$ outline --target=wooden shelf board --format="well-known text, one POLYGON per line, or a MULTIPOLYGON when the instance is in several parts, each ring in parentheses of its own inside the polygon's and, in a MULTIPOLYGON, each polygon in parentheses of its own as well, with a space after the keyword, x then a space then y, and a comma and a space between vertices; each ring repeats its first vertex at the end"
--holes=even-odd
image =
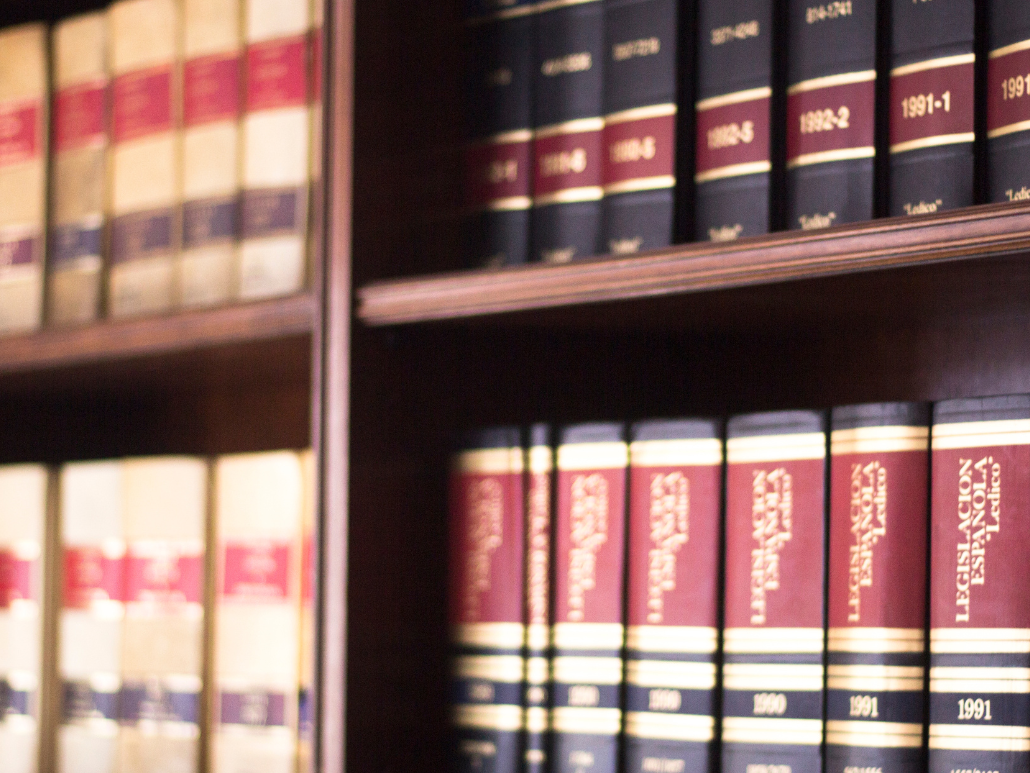
POLYGON ((496 270, 480 270, 371 283, 358 291, 358 317, 372 326, 470 318, 485 315, 710 291, 887 269, 919 266, 948 261, 988 258, 1030 252, 1030 207, 1023 204, 1000 204, 974 207, 917 219, 893 218, 813 232, 786 232, 721 244, 691 243, 630 258, 593 259, 564 265, 533 264, 496 270))
POLYGON ((29 334, 0 338, 0 373, 20 373, 44 371, 78 365, 91 365, 128 359, 189 352, 221 346, 286 338, 311 333, 316 319, 316 300, 312 294, 306 293, 283 298, 205 310, 189 311, 163 316, 122 320, 108 320, 92 325, 74 328, 45 330, 29 334))

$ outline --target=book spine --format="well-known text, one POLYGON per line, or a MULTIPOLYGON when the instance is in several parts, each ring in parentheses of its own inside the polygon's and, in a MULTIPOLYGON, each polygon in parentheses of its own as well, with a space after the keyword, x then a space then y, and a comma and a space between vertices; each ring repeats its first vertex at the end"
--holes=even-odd
POLYGON ((453 650, 452 681, 453 758, 457 771, 491 770, 501 773, 520 771, 525 632, 523 595, 524 529, 524 455, 517 428, 499 428, 475 433, 454 459, 450 482, 450 540, 451 576, 450 617, 453 650))
POLYGON ((889 137, 889 215, 894 216, 924 214, 974 204, 975 80, 975 0, 955 0, 942 4, 892 1, 892 50, 890 80, 889 137))
POLYGON ((312 28, 310 36, 310 96, 311 136, 309 158, 310 192, 307 246, 307 273, 313 278, 322 262, 324 240, 322 225, 325 221, 325 189, 323 169, 325 150, 324 151, 323 71, 326 67, 325 51, 324 0, 311 0, 312 28))
POLYGON ((526 564, 525 573, 527 634, 526 638, 525 713, 525 734, 523 772, 528 773, 547 773, 550 681, 551 563, 553 522, 552 513, 554 458, 549 425, 535 425, 531 428, 527 459, 528 478, 526 502, 526 564))
POLYGON ((787 414, 761 414, 732 418, 727 427, 725 610, 722 710, 722 770, 726 773, 752 773, 756 770, 822 773, 824 690, 825 432, 821 414, 798 412, 787 414))
POLYGON ((246 102, 243 123, 243 162, 240 265, 238 297, 247 300, 285 295, 302 290, 306 277, 309 188, 310 182, 310 65, 311 13, 308 3, 289 0, 246 0, 246 102))
POLYGON ((841 773, 852 768, 878 767, 896 771, 924 770, 925 606, 927 574, 929 433, 926 406, 894 404, 876 416, 862 415, 863 409, 881 406, 857 406, 834 410, 831 439, 830 506, 830 548, 828 568, 828 634, 826 760, 826 773, 841 773))
POLYGON ((709 771, 715 766, 716 655, 718 647, 722 464, 723 450, 716 421, 677 422, 638 423, 630 449, 630 468, 625 721, 625 770, 638 773, 654 770, 709 771))
POLYGON ((600 246, 603 155, 603 121, 604 5, 600 0, 586 0, 579 3, 560 3, 539 13, 536 18, 536 52, 534 77, 533 206, 532 248, 531 259, 551 263, 563 263, 597 254, 600 246))
POLYGON ((810 230, 870 219, 874 216, 874 162, 876 154, 877 50, 877 0, 839 0, 815 6, 806 0, 789 0, 789 22, 786 165, 787 227, 810 230))
POLYGON ((183 128, 183 206, 179 279, 179 300, 184 307, 208 306, 226 302, 233 295, 238 266, 240 141, 238 123, 241 112, 242 25, 240 0, 184 0, 183 128))
POLYGON ((168 311, 174 305, 176 260, 179 250, 179 223, 181 205, 180 36, 180 6, 176 0, 123 0, 110 6, 111 67, 113 79, 112 116, 111 266, 109 270, 108 313, 118 318, 168 311))
POLYGON ((56 325, 85 324, 100 317, 103 278, 108 195, 109 110, 108 27, 106 13, 94 13, 64 21, 55 27, 52 38, 54 82, 51 187, 51 224, 49 245, 47 314, 49 322, 56 325))
POLYGON ((622 724, 623 647, 624 643, 623 580, 628 450, 621 424, 595 424, 564 427, 557 452, 557 495, 555 553, 555 609, 552 633, 552 721, 551 770, 557 773, 575 773, 586 768, 596 773, 615 773, 618 767, 622 724))
POLYGON ((42 320, 43 276, 44 270, 48 141, 49 135, 47 30, 44 25, 32 24, 0 31, 0 116, 4 129, 0 136, 0 334, 31 330, 40 327, 42 320))
POLYGON ((678 0, 605 0, 604 116, 602 174, 605 199, 602 204, 602 250, 615 254, 628 254, 664 247, 672 244, 676 179, 677 72, 680 16, 678 0))
POLYGON ((936 406, 932 436, 930 649, 929 772, 936 773, 958 769, 1017 770, 1030 766, 1030 677, 1030 609, 1025 602, 1030 591, 1030 577, 1025 570, 1025 536, 1030 528, 1030 509, 1026 506, 1030 485, 1030 398, 1020 397, 944 402, 936 406), (962 410, 975 401, 976 410, 962 410))
POLYGON ((774 4, 771 0, 751 0, 729 4, 715 0, 700 0, 698 15, 698 78, 696 110, 695 192, 694 237, 699 240, 724 241, 768 232, 771 228, 770 180, 772 171, 773 34, 774 4))
POLYGON ((317 511, 317 465, 313 450, 307 449, 301 455, 304 478, 304 508, 302 514, 301 597, 300 652, 300 680, 298 742, 298 773, 314 773, 314 745, 315 741, 314 702, 317 690, 316 683, 316 663, 318 655, 318 642, 316 632, 317 552, 316 535, 317 511))
POLYGON ((524 264, 529 258, 530 218, 532 202, 532 109, 534 22, 531 5, 523 3, 486 17, 476 15, 468 21, 468 33, 471 39, 468 86, 468 143, 465 160, 466 204, 470 212, 466 227, 466 262, 472 266, 524 264))
POLYGON ((988 61, 987 66, 987 187, 989 200, 993 202, 1030 200, 1030 7, 1020 0, 989 0, 986 4, 988 61))

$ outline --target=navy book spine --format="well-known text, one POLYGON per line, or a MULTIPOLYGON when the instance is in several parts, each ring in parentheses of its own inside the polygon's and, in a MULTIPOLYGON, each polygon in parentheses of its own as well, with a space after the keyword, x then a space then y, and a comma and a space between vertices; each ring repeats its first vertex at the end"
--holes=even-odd
POLYGON ((1030 4, 1022 0, 988 0, 986 9, 987 15, 987 191, 989 202, 1030 200, 1030 4))

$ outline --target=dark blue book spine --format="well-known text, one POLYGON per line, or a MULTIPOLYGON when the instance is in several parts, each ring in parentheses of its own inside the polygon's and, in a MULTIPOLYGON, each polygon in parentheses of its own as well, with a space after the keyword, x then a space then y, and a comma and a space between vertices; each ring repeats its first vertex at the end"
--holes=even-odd
POLYGON ((600 0, 552 0, 541 4, 536 20, 534 131, 533 222, 531 259, 545 262, 562 263, 600 253, 603 135, 604 3, 600 0))
POLYGON ((1030 200, 1030 5, 1023 0, 987 0, 987 191, 991 202, 1030 200))

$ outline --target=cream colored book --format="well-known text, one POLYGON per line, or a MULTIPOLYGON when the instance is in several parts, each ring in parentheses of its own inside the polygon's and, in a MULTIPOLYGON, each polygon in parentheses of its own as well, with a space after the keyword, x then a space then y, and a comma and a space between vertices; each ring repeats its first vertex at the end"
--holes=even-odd
POLYGON ((238 205, 241 155, 240 151, 239 121, 241 110, 241 78, 243 37, 241 0, 185 0, 184 7, 183 189, 184 193, 180 300, 185 307, 208 306, 227 302, 234 295, 238 268, 238 205))
POLYGON ((6 692, 6 704, 0 720, 0 759, 4 773, 34 773, 40 769, 41 688, 43 683, 44 603, 48 591, 44 569, 48 476, 46 468, 39 465, 0 466, 0 679, 6 692))
POLYGON ((242 235, 239 289, 240 299, 255 299, 290 294, 303 289, 306 278, 311 127, 309 99, 310 87, 310 35, 312 16, 309 2, 294 0, 245 0, 247 59, 246 112, 243 121, 243 178, 242 235))
POLYGON ((300 697, 298 735, 298 773, 314 773, 313 762, 314 723, 313 704, 315 690, 316 637, 316 577, 315 572, 317 559, 316 526, 318 501, 317 488, 317 468, 314 453, 309 449, 301 453, 304 489, 302 519, 301 605, 300 638, 300 697))
POLYGON ((300 675, 302 514, 304 507, 304 472, 299 454, 284 451, 221 457, 216 463, 215 496, 217 563, 213 637, 214 680, 209 762, 213 773, 295 773, 297 758, 300 675))
POLYGON ((40 23, 0 30, 0 333, 27 331, 41 326, 42 312, 46 209, 46 168, 48 153, 48 81, 47 28, 40 23))
POLYGON ((61 773, 117 773, 124 608, 122 597, 125 548, 123 516, 123 465, 118 461, 67 463, 60 473, 60 505, 62 560, 62 595, 58 629, 59 673, 62 684, 61 724, 57 730, 57 770, 61 773))
POLYGON ((313 272, 323 259, 323 229, 325 205, 325 196, 323 172, 323 124, 324 116, 323 112, 322 91, 325 48, 324 33, 324 0, 312 0, 311 69, 311 119, 310 184, 308 236, 308 256, 307 271, 309 277, 313 276, 313 272))
POLYGON ((181 9, 178 0, 121 0, 110 7, 113 137, 111 211, 113 217, 108 297, 109 313, 116 318, 164 312, 172 308, 175 300, 177 254, 179 250, 179 211, 182 196, 181 175, 181 137, 179 114, 179 79, 181 9))
POLYGON ((123 478, 123 506, 126 553, 124 573, 125 619, 123 629, 121 672, 122 676, 118 773, 193 773, 199 769, 203 639, 204 556, 207 510, 207 463, 193 457, 157 457, 125 460, 123 478))
POLYGON ((107 221, 109 128, 107 102, 109 90, 107 13, 97 12, 67 19, 55 26, 52 35, 53 76, 55 92, 53 103, 53 155, 51 171, 51 221, 48 264, 48 320, 53 325, 84 324, 98 319, 101 308, 105 226, 107 221))

